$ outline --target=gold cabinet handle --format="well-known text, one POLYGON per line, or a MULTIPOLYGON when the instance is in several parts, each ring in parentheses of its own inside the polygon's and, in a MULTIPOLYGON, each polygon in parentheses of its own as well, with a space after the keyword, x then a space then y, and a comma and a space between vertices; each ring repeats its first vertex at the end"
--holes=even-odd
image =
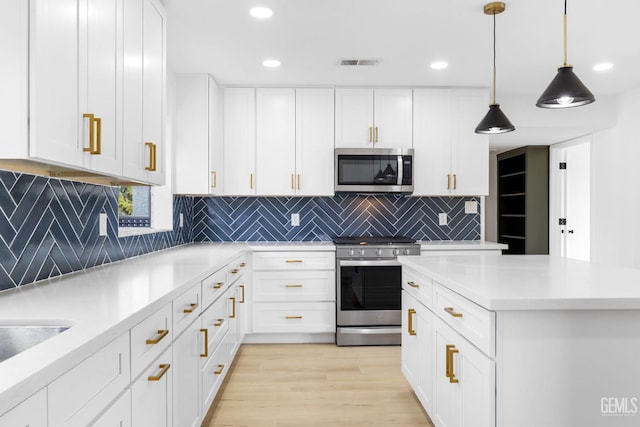
POLYGON ((413 336, 417 335, 415 330, 413 328, 413 315, 417 314, 415 309, 408 309, 408 331, 409 335, 413 336))
POLYGON ((243 268, 246 267, 246 263, 245 262, 241 262, 239 265, 239 267, 243 268))
POLYGON ((250 189, 253 189, 254 188, 253 181, 253 174, 250 174, 250 189))
POLYGON ((225 365, 223 364, 219 364, 218 366, 218 370, 216 371, 214 371, 214 375, 219 375, 223 372, 225 365))
POLYGON ((301 188, 301 176, 299 173, 297 176, 297 187, 299 191, 301 188))
POLYGON ((231 272, 231 274, 236 274, 240 271, 237 269, 232 269, 231 272))
POLYGON ((236 303, 236 299, 237 298, 233 297, 228 298, 232 301, 232 315, 228 317, 233 318, 237 317, 236 316, 236 309, 235 305, 236 303))
POLYGON ((157 146, 154 142, 153 147, 153 171, 156 171, 157 169, 157 146))
POLYGON ((159 343, 162 339, 168 335, 169 331, 170 330, 164 329, 166 330, 159 330, 157 331, 158 335, 155 338, 146 340, 146 344, 150 345, 154 345, 159 343))
POLYGON ((90 152, 90 154, 95 155, 100 155, 101 153, 101 118, 95 118, 96 128, 96 143, 95 150, 90 152))
POLYGON ((223 322, 224 324, 224 319, 217 319, 217 322, 213 324, 214 327, 218 327, 222 326, 223 322))
POLYGON ((208 357, 209 350, 208 345, 209 338, 208 337, 208 330, 207 328, 203 328, 199 331, 204 333, 204 352, 200 354, 200 357, 208 357))
POLYGON ((216 188, 217 184, 217 175, 216 171, 213 171, 211 172, 212 176, 212 183, 211 188, 216 188))
POLYGON ((379 142, 379 134, 378 127, 375 127, 375 141, 376 143, 379 142))
POLYGON ((213 289, 218 289, 222 288, 223 284, 222 282, 217 282, 213 287, 213 289))
POLYGON ((89 147, 84 147, 82 151, 91 153, 94 151, 95 137, 94 121, 95 119, 94 114, 88 113, 84 113, 82 118, 88 118, 89 120, 89 147))
POLYGON ((457 189, 457 174, 453 174, 453 188, 454 190, 457 189))
POLYGON ((449 379, 449 383, 459 383, 459 379, 455 378, 454 365, 454 354, 460 353, 459 350, 455 348, 455 345, 446 345, 446 375, 449 379))
POLYGON ((373 142, 373 128, 371 127, 369 127, 369 141, 370 143, 373 142))
POLYGON ((450 190, 451 188, 451 175, 449 174, 447 174, 447 189, 450 190))
POLYGON ((455 312, 454 308, 452 307, 445 307, 444 310, 446 312, 450 315, 457 318, 462 318, 464 314, 455 312))
POLYGON ((187 314, 195 312, 194 311, 198 306, 198 304, 196 303, 191 303, 190 305, 189 303, 189 308, 184 309, 183 312, 183 313, 187 314))
POLYGON ((451 365, 450 350, 456 346, 452 345, 446 345, 445 350, 446 348, 446 360, 445 358, 446 363, 445 372, 445 376, 450 379, 451 373, 451 365))
POLYGON ((166 373, 169 369, 170 368, 170 364, 160 364, 159 367, 161 369, 159 373, 157 375, 148 377, 148 381, 159 381, 166 373))
POLYGON ((295 183, 294 185, 295 179, 295 174, 291 174, 291 189, 294 190, 295 190, 295 183))
POLYGON ((153 171, 154 170, 153 165, 154 167, 154 158, 153 145, 155 145, 151 142, 145 142, 145 147, 149 147, 149 165, 145 167, 145 170, 149 171, 153 171))
POLYGON ((300 284, 286 284, 285 287, 288 288, 301 288, 304 286, 300 284))
POLYGON ((241 301, 239 301, 240 304, 244 304, 245 302, 245 285, 239 285, 239 286, 241 289, 241 301))
POLYGON ((297 259, 293 260, 287 260, 284 262, 289 263, 301 263, 304 261, 297 259))
POLYGON ((292 319, 302 319, 302 316, 296 315, 298 316, 285 316, 285 319, 291 320, 292 319))
POLYGON ((420 286, 414 282, 412 281, 407 281, 408 285, 414 288, 419 288, 420 286))

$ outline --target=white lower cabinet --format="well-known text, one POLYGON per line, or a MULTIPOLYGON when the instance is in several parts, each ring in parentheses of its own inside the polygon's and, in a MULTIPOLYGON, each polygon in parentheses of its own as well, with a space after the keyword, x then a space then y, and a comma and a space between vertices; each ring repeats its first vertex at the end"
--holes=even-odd
POLYGON ((128 390, 91 426, 94 427, 132 427, 131 420, 131 392, 128 390))
POLYGON ((38 392, 11 410, 0 417, 0 426, 5 427, 47 427, 47 393, 45 388, 38 392))
POLYGON ((131 386, 132 402, 132 425, 136 427, 169 427, 173 426, 172 420, 173 404, 173 376, 171 371, 172 365, 172 354, 171 349, 167 349, 148 367, 144 370, 142 374, 131 386))
POLYGON ((331 302, 275 302, 271 303, 262 303, 254 305, 253 319, 253 332, 260 333, 324 333, 335 332, 335 303, 331 302))
POLYGON ((173 426, 190 427, 199 426, 201 422, 201 414, 198 396, 200 371, 200 356, 206 353, 204 340, 200 338, 202 334, 199 320, 194 320, 173 344, 173 364, 172 368, 173 382, 173 400, 174 410, 173 426))

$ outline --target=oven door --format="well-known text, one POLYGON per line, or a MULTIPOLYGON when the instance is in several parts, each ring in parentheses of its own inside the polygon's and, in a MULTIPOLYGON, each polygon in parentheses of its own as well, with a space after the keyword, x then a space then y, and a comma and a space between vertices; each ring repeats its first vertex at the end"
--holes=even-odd
POLYGON ((401 325, 401 264, 395 260, 339 260, 337 272, 337 326, 374 326, 401 325))

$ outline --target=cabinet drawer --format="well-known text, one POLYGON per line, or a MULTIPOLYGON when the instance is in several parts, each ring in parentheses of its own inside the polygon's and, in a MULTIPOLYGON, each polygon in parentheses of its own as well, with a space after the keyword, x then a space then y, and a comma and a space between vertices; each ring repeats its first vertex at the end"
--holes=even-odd
POLYGON ((136 377, 164 350, 169 347, 173 339, 172 322, 172 304, 170 303, 131 329, 131 366, 132 378, 136 377))
POLYGON ((299 271, 287 272, 280 271, 256 272, 253 276, 255 285, 253 291, 253 301, 268 301, 273 302, 280 301, 284 302, 291 301, 335 301, 335 275, 334 271, 323 270, 325 271, 299 271))
POLYGON ((402 273, 403 281, 402 287, 407 293, 415 298, 429 309, 433 309, 432 296, 433 283, 432 280, 427 278, 416 271, 406 266, 402 266, 402 273))
POLYGON ((434 281, 433 290, 433 312, 464 337, 483 351, 483 352, 491 357, 495 357, 495 313, 485 309, 434 281))
POLYGON ((130 391, 128 391, 120 397, 92 426, 93 427, 131 427, 131 398, 130 391))
POLYGON ((217 271, 202 281, 202 288, 203 310, 207 307, 220 296, 223 294, 227 286, 227 269, 226 267, 217 271))
MULTIPOLYGON (((228 303, 225 298, 219 299, 210 307, 204 312, 201 318, 201 329, 207 329, 208 340, 207 349, 209 354, 213 353, 220 344, 223 338, 229 329, 229 320, 225 314, 225 310, 228 303)), ((209 359, 203 358, 201 362, 205 362, 209 359)))
POLYGON ((198 284, 180 296, 173 300, 173 334, 177 337, 181 332, 187 328, 189 324, 196 320, 201 311, 201 285, 198 284))
POLYGON ((335 270, 335 253, 330 251, 328 252, 258 252, 253 254, 253 267, 254 271, 263 270, 281 270, 285 271, 306 270, 335 270))
POLYGON ((207 408, 209 408, 215 397, 217 392, 220 387, 228 369, 230 368, 229 353, 229 344, 222 342, 207 361, 202 370, 202 379, 201 383, 202 387, 202 392, 201 394, 203 403, 202 407, 204 412, 207 408))
POLYGON ((335 332, 335 303, 331 302, 299 302, 295 303, 253 303, 253 331, 260 333, 308 333, 335 332))
POLYGON ((7 427, 47 427, 47 396, 46 389, 43 389, 38 392, 9 411, 0 417, 0 426, 7 427))
POLYGON ((173 405, 172 401, 173 391, 173 380, 172 353, 170 349, 166 349, 152 364, 142 371, 142 375, 131 385, 132 417, 132 426, 172 427, 172 415, 173 405))
POLYGON ((48 386, 48 408, 49 424, 53 426, 86 426, 124 390, 130 382, 129 349, 128 333, 120 337, 97 352, 57 379, 48 386))
POLYGON ((248 264, 247 261, 248 255, 243 254, 235 259, 227 265, 228 275, 229 282, 232 283, 244 274, 247 269, 248 264))

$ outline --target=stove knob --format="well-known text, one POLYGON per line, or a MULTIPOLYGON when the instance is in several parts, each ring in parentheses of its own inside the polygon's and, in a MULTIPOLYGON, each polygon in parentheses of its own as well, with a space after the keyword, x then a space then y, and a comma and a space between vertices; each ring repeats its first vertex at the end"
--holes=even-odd
POLYGON ((365 249, 360 249, 360 255, 363 256, 365 255, 365 249))
POLYGON ((393 252, 394 255, 398 255, 400 254, 400 250, 398 249, 394 249, 393 252))
POLYGON ((349 250, 349 255, 352 256, 355 254, 355 251, 352 249, 349 250))
POLYGON ((382 256, 382 249, 377 249, 376 251, 376 255, 378 256, 382 256))

